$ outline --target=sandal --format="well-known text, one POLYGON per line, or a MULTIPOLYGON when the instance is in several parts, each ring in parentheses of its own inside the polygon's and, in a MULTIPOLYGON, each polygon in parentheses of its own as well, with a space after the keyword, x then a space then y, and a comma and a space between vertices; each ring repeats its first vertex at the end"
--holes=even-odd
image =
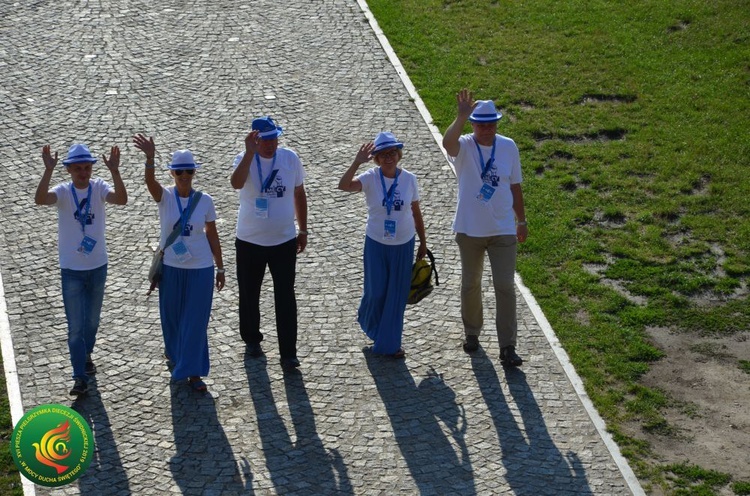
POLYGON ((205 383, 199 378, 201 377, 193 377, 189 378, 188 383, 193 390, 199 392, 205 392, 207 391, 207 387, 205 383))
POLYGON ((398 348, 400 349, 395 353, 392 356, 392 357, 397 359, 401 359, 405 357, 405 352, 402 348, 398 348))

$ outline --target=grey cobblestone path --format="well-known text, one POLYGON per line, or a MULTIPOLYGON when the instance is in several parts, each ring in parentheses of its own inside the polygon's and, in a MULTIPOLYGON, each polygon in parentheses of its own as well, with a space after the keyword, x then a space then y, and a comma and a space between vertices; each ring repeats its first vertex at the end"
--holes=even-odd
MULTIPOLYGON (((89 471, 73 485, 55 490, 37 487, 37 494, 199 494, 203 495, 432 494, 604 495, 629 493, 626 484, 534 318, 521 301, 519 352, 528 360, 522 369, 506 372, 500 367, 494 331, 483 334, 483 352, 472 358, 461 351, 458 254, 450 230, 455 192, 453 174, 354 0, 265 1, 4 1, 0 2, 0 193, 0 257, 24 409, 51 402, 72 405, 88 419, 95 434, 96 454, 89 471), (297 150, 306 166, 312 238, 298 262, 301 373, 284 375, 279 367, 269 280, 264 289, 265 359, 247 359, 239 336, 233 241, 238 197, 229 184, 232 157, 241 150, 251 117, 270 113, 286 129, 280 143, 297 150), (215 197, 228 276, 228 288, 216 295, 209 333, 212 368, 207 381, 211 396, 197 396, 183 384, 171 384, 164 361, 156 297, 147 298, 145 276, 157 233, 157 209, 144 187, 142 158, 129 142, 135 131, 156 136, 159 165, 173 149, 189 147, 203 164, 195 185, 215 197), (392 130, 406 143, 403 166, 418 175, 430 246, 438 257, 442 284, 429 299, 407 310, 404 362, 373 356, 355 320, 361 285, 361 259, 365 214, 363 197, 339 192, 334 187, 360 144, 384 129, 392 130), (48 142, 62 155, 76 141, 87 142, 98 156, 117 143, 123 151, 123 175, 131 195, 127 207, 108 207, 109 278, 95 358, 99 371, 86 398, 72 403, 67 393, 71 383, 56 248, 56 212, 33 204, 33 193, 42 172, 41 147, 48 142)), ((100 159, 94 173, 112 181, 100 159)), ((53 183, 67 179, 59 170, 53 183)))

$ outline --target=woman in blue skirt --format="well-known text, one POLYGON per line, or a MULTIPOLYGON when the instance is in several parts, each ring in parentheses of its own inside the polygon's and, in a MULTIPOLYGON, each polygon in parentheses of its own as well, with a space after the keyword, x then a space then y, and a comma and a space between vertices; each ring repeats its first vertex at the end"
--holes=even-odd
POLYGON ((208 375, 210 367, 208 349, 207 329, 211 311, 214 286, 220 291, 225 285, 225 275, 219 238, 215 222, 216 214, 213 200, 210 196, 193 190, 192 182, 198 165, 189 150, 177 150, 172 155, 172 162, 167 165, 175 186, 163 187, 155 177, 155 147, 153 139, 138 134, 133 140, 136 146, 146 154, 145 181, 149 192, 158 205, 161 230, 160 249, 164 251, 162 279, 159 284, 159 305, 166 357, 173 363, 172 380, 186 379, 193 390, 205 392, 207 388, 202 378, 208 375), (214 277, 214 261, 217 269, 214 277))
POLYGON ((373 141, 361 146, 352 164, 341 178, 338 188, 348 192, 364 192, 368 211, 364 252, 364 283, 363 294, 358 313, 358 322, 368 337, 374 341, 372 352, 402 358, 406 355, 401 345, 404 314, 411 283, 411 271, 414 259, 415 231, 420 240, 416 259, 422 259, 427 253, 425 230, 419 203, 419 194, 416 176, 398 166, 402 156, 402 144, 391 132, 380 132, 373 141), (372 159, 378 167, 374 167, 355 177, 358 167, 372 159))

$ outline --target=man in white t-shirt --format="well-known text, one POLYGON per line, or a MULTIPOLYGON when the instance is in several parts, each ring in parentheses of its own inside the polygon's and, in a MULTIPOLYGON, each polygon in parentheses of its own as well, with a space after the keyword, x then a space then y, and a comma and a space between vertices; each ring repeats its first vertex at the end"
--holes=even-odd
POLYGON ((500 358, 503 365, 513 367, 521 365, 523 361, 515 352, 517 337, 516 302, 514 280, 517 242, 524 242, 528 235, 521 184, 522 180, 519 151, 512 139, 497 134, 497 123, 502 117, 491 100, 475 102, 467 88, 457 94, 457 117, 445 132, 443 144, 453 163, 458 182, 458 201, 453 227, 460 253, 462 269, 461 300, 461 312, 465 335, 464 350, 470 354, 479 348, 479 336, 483 327, 482 280, 484 254, 487 253, 490 262, 496 302, 496 328, 500 349, 500 358), (471 122, 473 133, 461 136, 466 120, 471 122))
POLYGON ((68 328, 68 343, 73 373, 74 385, 69 394, 77 396, 87 393, 89 377, 97 371, 91 359, 99 324, 107 272, 108 261, 105 234, 106 213, 104 203, 123 205, 127 204, 127 193, 119 171, 120 153, 118 146, 111 147, 110 157, 102 156, 105 165, 111 172, 114 188, 99 178, 92 179, 92 166, 97 160, 83 143, 70 146, 67 157, 63 162, 72 179, 49 190, 51 178, 58 161, 57 152, 53 158, 49 145, 43 146, 42 157, 46 168, 36 190, 35 199, 36 205, 56 205, 58 213, 58 252, 61 271, 62 293, 68 328))
POLYGON ((268 266, 273 280, 276 321, 281 364, 284 369, 294 369, 300 365, 297 355, 297 307, 294 287, 296 272, 296 258, 307 246, 307 202, 304 184, 305 171, 298 156, 293 150, 278 146, 278 138, 284 131, 268 116, 252 120, 252 131, 245 137, 245 150, 235 157, 231 182, 233 188, 239 191, 239 208, 235 241, 239 300, 240 334, 247 347, 247 355, 259 358, 263 353, 260 343, 264 339, 260 329, 260 292, 265 271, 268 266))

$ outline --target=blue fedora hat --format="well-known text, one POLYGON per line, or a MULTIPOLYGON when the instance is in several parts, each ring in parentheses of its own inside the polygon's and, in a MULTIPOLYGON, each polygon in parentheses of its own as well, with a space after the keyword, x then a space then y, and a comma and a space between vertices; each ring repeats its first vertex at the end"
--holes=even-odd
POLYGON ((172 162, 167 165, 167 168, 172 170, 179 169, 196 169, 200 167, 200 164, 196 163, 193 156, 192 152, 186 149, 184 150, 177 150, 172 153, 172 162))
POLYGON ((469 118, 470 122, 494 122, 500 120, 502 117, 502 113, 497 112, 494 102, 491 100, 480 100, 478 102, 469 118))
POLYGON ((371 153, 374 155, 386 149, 395 148, 399 149, 403 148, 403 143, 398 141, 394 135, 390 132, 379 132, 374 141, 375 147, 371 153))
POLYGON ((253 131, 259 131, 259 135, 260 139, 269 140, 274 139, 283 134, 283 130, 282 127, 277 125, 270 116, 253 119, 251 127, 253 131))
POLYGON ((67 158, 63 160, 63 164, 67 166, 74 163, 94 163, 98 161, 91 153, 88 147, 84 144, 75 144, 70 147, 68 151, 67 158))

